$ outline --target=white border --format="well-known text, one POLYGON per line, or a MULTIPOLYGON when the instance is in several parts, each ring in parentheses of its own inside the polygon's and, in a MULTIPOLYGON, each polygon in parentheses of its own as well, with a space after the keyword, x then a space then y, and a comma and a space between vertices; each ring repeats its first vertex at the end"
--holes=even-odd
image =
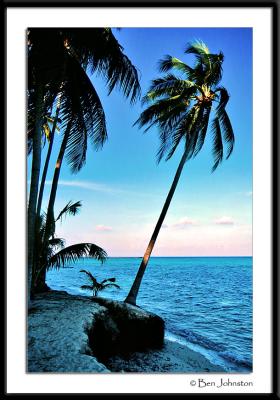
MULTIPOLYGON (((230 375, 235 380, 252 381, 253 387, 233 387, 234 393, 271 393, 271 387, 271 219, 271 139, 272 135, 271 108, 271 37, 272 17, 270 8, 203 8, 141 8, 137 9, 121 8, 7 8, 7 15, 7 255, 7 393, 174 393, 229 393, 227 388, 219 389, 214 387, 200 388, 190 386, 190 380, 199 378, 199 374, 191 375, 187 374, 131 375, 25 374, 25 257, 25 155, 22 150, 25 145, 25 29, 29 26, 63 27, 62 26, 164 27, 253 27, 253 52, 254 68, 253 73, 254 103, 254 139, 253 143, 254 161, 253 169, 254 175, 253 183, 254 203, 253 215, 254 299, 254 346, 253 373, 248 375, 230 375), (266 79, 259 96, 258 82, 263 81, 264 75, 266 79)), ((220 381, 220 375, 207 374, 204 378, 210 381, 220 381)))

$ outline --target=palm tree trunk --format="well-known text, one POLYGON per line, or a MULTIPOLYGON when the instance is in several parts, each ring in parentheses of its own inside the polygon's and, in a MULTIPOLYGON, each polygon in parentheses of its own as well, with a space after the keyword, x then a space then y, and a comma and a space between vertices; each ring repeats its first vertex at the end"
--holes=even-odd
POLYGON ((53 123, 48 150, 41 179, 40 188, 38 199, 37 210, 36 215, 37 213, 37 217, 39 217, 41 212, 41 208, 46 178, 49 165, 49 163, 52 151, 53 143, 54 139, 55 131, 57 125, 60 109, 60 102, 58 99, 58 105, 57 105, 55 117, 53 123))
MULTIPOLYGON (((52 228, 54 220, 54 206, 57 190, 58 184, 62 163, 66 148, 70 133, 72 122, 72 120, 70 120, 67 125, 62 142, 57 160, 54 173, 51 190, 48 207, 46 221, 46 225, 45 229, 43 249, 47 249, 49 239, 52 233, 52 228)), ((49 290, 45 282, 46 278, 46 268, 41 268, 39 274, 34 273, 33 276, 37 276, 36 280, 32 285, 35 292, 39 292, 49 290)), ((42 255, 42 256, 44 260, 44 255, 42 255)))
POLYGON ((29 196, 27 222, 28 220, 28 305, 30 304, 31 296, 31 287, 32 275, 33 261, 34 245, 35 235, 36 213, 37 199, 38 193, 39 181, 41 162, 41 130, 42 122, 43 94, 43 85, 39 83, 38 89, 35 108, 35 130, 33 140, 32 166, 31 175, 30 191, 29 196))
POLYGON ((185 150, 178 167, 172 184, 167 197, 160 215, 151 238, 144 255, 136 276, 129 293, 125 300, 125 302, 136 306, 136 300, 141 283, 144 274, 150 257, 153 249, 160 230, 171 202, 173 196, 175 191, 181 174, 185 163, 187 158, 188 152, 185 150))
POLYGON ((57 190, 60 173, 63 159, 68 141, 70 133, 72 122, 72 120, 70 120, 67 125, 64 135, 62 143, 60 149, 56 164, 52 184, 51 190, 48 207, 47 213, 46 228, 49 221, 48 222, 48 217, 52 216, 53 218, 54 212, 54 206, 57 190))
MULTIPOLYGON (((60 103, 58 100, 58 105, 56 111, 55 117, 53 123, 48 150, 45 162, 41 180, 39 193, 37 205, 36 217, 35 230, 37 233, 37 222, 40 216, 43 196, 45 186, 45 182, 49 165, 54 139, 55 131, 57 124, 60 108, 60 103)), ((37 249, 38 247, 36 243, 36 235, 35 238, 35 242, 33 258, 33 272, 34 275, 38 265, 38 253, 37 249)), ((41 285, 38 281, 36 285, 40 286, 43 291, 43 286, 46 286, 44 291, 48 289, 47 285, 43 285, 46 279, 46 272, 44 275, 42 271, 42 275, 40 275, 41 285)), ((33 275, 33 279, 38 280, 33 275)))

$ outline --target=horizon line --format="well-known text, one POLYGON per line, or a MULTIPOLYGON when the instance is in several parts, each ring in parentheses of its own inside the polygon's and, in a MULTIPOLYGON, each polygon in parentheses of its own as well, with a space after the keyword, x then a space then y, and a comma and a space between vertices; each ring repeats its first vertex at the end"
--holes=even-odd
MULTIPOLYGON (((225 257, 231 258, 235 257, 236 258, 249 257, 253 257, 253 255, 219 255, 215 256, 211 255, 203 255, 201 256, 152 256, 149 258, 199 258, 203 257, 208 258, 216 258, 221 257, 227 258, 225 257)), ((142 256, 109 256, 106 258, 137 258, 141 259, 144 257, 142 256)), ((84 258, 92 258, 90 257, 84 256, 86 257, 84 258)))

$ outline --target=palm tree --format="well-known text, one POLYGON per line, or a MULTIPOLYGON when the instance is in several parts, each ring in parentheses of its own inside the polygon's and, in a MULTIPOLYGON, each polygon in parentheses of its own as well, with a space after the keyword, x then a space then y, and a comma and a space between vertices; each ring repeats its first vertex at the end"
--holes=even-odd
MULTIPOLYGON (((61 119, 58 117, 59 111, 59 104, 56 109, 56 112, 54 117, 49 113, 42 118, 41 136, 42 138, 42 147, 46 146, 46 142, 48 142, 48 148, 41 179, 40 183, 40 187, 37 204, 37 208, 36 212, 38 217, 40 216, 44 189, 48 168, 53 146, 54 138, 55 131, 60 132, 60 129, 57 123, 61 123, 61 119)), ((27 141, 28 139, 27 147, 29 156, 32 152, 33 148, 34 124, 29 118, 28 124, 29 124, 28 134, 27 141)))
MULTIPOLYGON (((54 177, 47 214, 46 229, 46 242, 53 222, 53 209, 60 169, 65 150, 67 149, 67 155, 73 171, 77 172, 85 163, 87 144, 87 137, 91 136, 95 148, 102 147, 107 135, 103 109, 96 92, 86 74, 87 69, 92 72, 97 72, 105 78, 109 93, 117 86, 126 97, 130 97, 132 103, 138 98, 140 91, 137 70, 125 54, 109 28, 83 29, 57 29, 31 28, 28 35, 28 60, 29 64, 28 95, 28 114, 33 117, 34 125, 40 127, 43 115, 51 109, 53 104, 59 100, 61 104, 55 118, 51 137, 53 141, 53 134, 57 122, 58 112, 62 114, 65 140, 63 142, 54 177), (40 112, 36 111, 40 105, 40 112)), ((37 215, 39 217, 48 161, 46 161, 41 187, 38 205, 37 202, 40 167, 40 136, 39 128, 34 130, 33 141, 33 153, 32 166, 35 162, 34 172, 31 177, 30 195, 28 213, 28 255, 29 277, 30 279, 30 269, 34 263, 34 235, 36 211, 37 204, 37 215)))
POLYGON ((44 34, 42 29, 27 31, 28 36, 27 40, 28 50, 28 89, 27 93, 28 105, 28 124, 30 127, 30 122, 34 125, 32 141, 32 163, 31 178, 28 207, 28 218, 27 222, 28 228, 28 304, 30 301, 32 274, 34 259, 34 246, 36 226, 36 213, 38 193, 41 162, 41 134, 44 116, 50 112, 54 101, 59 90, 61 76, 60 65, 64 63, 64 55, 61 44, 57 38, 57 34, 56 30, 50 30, 48 35, 44 34))
POLYGON ((146 131, 155 126, 159 127, 160 139, 160 147, 158 153, 158 162, 164 157, 167 161, 172 157, 179 144, 183 143, 183 154, 178 167, 171 187, 143 258, 137 274, 125 302, 136 305, 136 299, 144 273, 161 227, 167 212, 186 161, 196 156, 203 146, 208 129, 211 114, 214 113, 211 126, 212 130, 214 164, 212 168, 213 173, 224 158, 224 145, 226 145, 226 159, 231 155, 234 144, 234 135, 230 120, 225 109, 229 99, 229 94, 223 86, 219 86, 222 76, 222 65, 224 58, 223 53, 212 54, 201 40, 187 45, 185 53, 194 55, 196 60, 193 68, 178 59, 168 55, 159 63, 160 71, 167 73, 164 77, 154 80, 147 94, 143 99, 143 103, 151 103, 142 113, 136 123, 141 127, 147 125, 146 131), (172 70, 179 72, 179 76, 168 72, 172 70))
POLYGON ((107 288, 114 287, 120 290, 120 286, 114 283, 116 280, 116 278, 109 278, 99 282, 96 279, 91 273, 90 271, 84 270, 80 270, 80 272, 87 274, 88 277, 90 281, 90 285, 82 285, 81 288, 85 290, 91 290, 93 294, 93 298, 97 296, 99 292, 104 290, 107 288))
POLYGON ((49 116, 48 119, 48 123, 44 124, 43 127, 45 135, 48 141, 48 149, 41 178, 40 187, 37 204, 37 208, 36 212, 37 216, 40 216, 42 203, 45 184, 51 155, 53 146, 54 140, 55 131, 60 132, 60 128, 58 127, 58 123, 61 123, 61 119, 59 118, 60 104, 60 99, 58 99, 58 104, 57 102, 55 116, 50 118, 49 116), (53 124, 51 129, 50 129, 49 123, 53 124))
MULTIPOLYGON (((64 239, 56 237, 55 232, 55 224, 53 226, 53 230, 48 239, 47 245, 45 245, 44 236, 45 238, 46 219, 46 215, 42 214, 39 219, 36 244, 38 247, 38 255, 39 253, 37 269, 33 270, 32 289, 33 293, 50 290, 46 284, 44 278, 43 282, 39 282, 42 278, 42 271, 45 272, 52 268, 58 269, 64 267, 68 262, 75 263, 81 258, 85 256, 94 258, 98 260, 102 263, 106 260, 107 256, 106 252, 100 247, 91 243, 80 243, 65 247, 65 243, 64 239)), ((72 203, 70 200, 56 218, 55 222, 61 220, 68 215, 76 215, 81 207, 81 202, 72 203)))

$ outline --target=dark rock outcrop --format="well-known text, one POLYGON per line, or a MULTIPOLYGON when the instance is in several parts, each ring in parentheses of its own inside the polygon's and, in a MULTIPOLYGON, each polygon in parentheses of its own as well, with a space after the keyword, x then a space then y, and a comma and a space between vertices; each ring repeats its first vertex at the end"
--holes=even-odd
POLYGON ((122 302, 99 298, 93 298, 93 302, 103 306, 105 309, 94 316, 94 322, 88 332, 89 344, 95 356, 103 363, 109 357, 116 354, 126 354, 137 351, 143 351, 147 349, 158 349, 162 348, 164 341, 164 323, 163 319, 156 315, 146 311, 138 307, 122 302))

